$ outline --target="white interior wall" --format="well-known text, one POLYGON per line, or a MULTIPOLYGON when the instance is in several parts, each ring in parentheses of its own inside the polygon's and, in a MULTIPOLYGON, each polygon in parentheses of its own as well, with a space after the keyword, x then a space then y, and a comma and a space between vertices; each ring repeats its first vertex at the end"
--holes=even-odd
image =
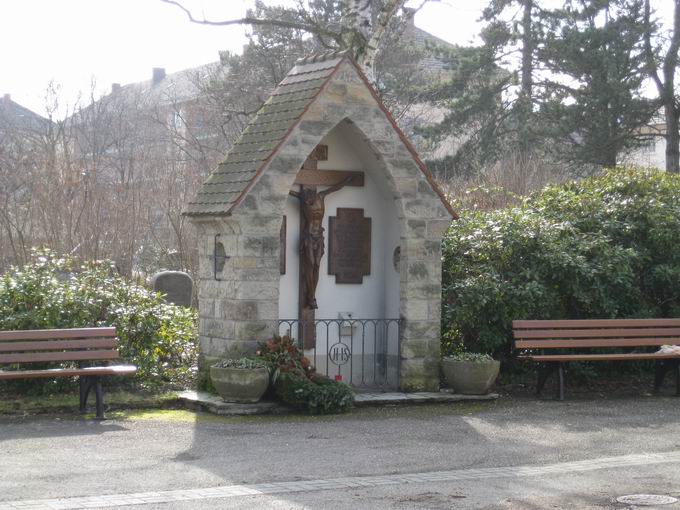
MULTIPOLYGON (((326 197, 325 231, 328 236, 328 217, 337 215, 337 208, 364 208, 364 217, 371 217, 371 274, 363 277, 363 284, 335 284, 335 275, 328 275, 328 240, 326 236, 326 252, 321 262, 320 275, 316 295, 319 308, 316 313, 316 319, 337 319, 340 313, 351 313, 353 318, 397 318, 399 313, 399 272, 392 266, 393 252, 400 242, 400 227, 392 194, 372 152, 356 134, 343 123, 330 132, 320 143, 328 145, 328 161, 318 162, 318 169, 349 170, 362 170, 365 175, 364 187, 346 187, 326 197)), ((286 260, 286 274, 280 277, 279 318, 284 319, 294 319, 298 317, 299 245, 299 207, 297 198, 289 197, 286 204, 285 213, 287 217, 286 260)))

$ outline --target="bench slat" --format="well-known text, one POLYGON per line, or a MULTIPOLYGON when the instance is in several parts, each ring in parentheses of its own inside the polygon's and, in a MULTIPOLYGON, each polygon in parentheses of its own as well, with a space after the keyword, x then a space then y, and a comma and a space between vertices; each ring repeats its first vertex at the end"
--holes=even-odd
POLYGON ((680 344, 680 337, 670 338, 629 338, 607 339, 598 338, 586 339, 558 339, 552 340, 548 339, 538 340, 515 340, 515 348, 520 349, 542 349, 565 348, 586 348, 609 347, 626 347, 649 346, 675 345, 680 344))
POLYGON ((106 376, 104 375, 118 376, 133 375, 136 371, 138 367, 123 365, 121 366, 96 367, 77 369, 60 369, 32 370, 0 371, 0 380, 6 380, 30 378, 46 378, 65 377, 88 376, 106 376))
POLYGON ((0 354, 0 364, 26 363, 41 362, 66 361, 104 360, 119 359, 118 350, 112 350, 70 351, 62 352, 38 352, 15 354, 0 354))
POLYGON ((571 329, 576 328, 598 328, 639 327, 680 327, 680 318, 669 318, 665 319, 602 319, 580 320, 517 320, 513 321, 513 329, 538 329, 561 328, 571 329))
POLYGON ((566 329, 514 330, 514 337, 518 339, 546 339, 569 338, 604 338, 608 337, 612 338, 631 337, 643 338, 670 337, 680 337, 680 328, 658 328, 634 328, 588 329, 566 329))
POLYGON ((520 355, 518 358, 544 362, 553 361, 559 361, 563 362, 574 361, 612 361, 651 360, 674 359, 680 359, 680 355, 676 354, 635 353, 629 353, 627 354, 584 354, 562 355, 520 355))
POLYGON ((5 352, 40 351, 75 349, 112 348, 117 347, 117 340, 114 336, 113 338, 98 338, 70 340, 46 340, 27 342, 12 342, 0 343, 0 353, 5 352))
POLYGON ((31 340, 52 339, 57 340, 68 339, 87 338, 116 337, 116 327, 102 327, 100 328, 86 328, 64 329, 36 330, 0 331, 0 342, 22 340, 31 340))

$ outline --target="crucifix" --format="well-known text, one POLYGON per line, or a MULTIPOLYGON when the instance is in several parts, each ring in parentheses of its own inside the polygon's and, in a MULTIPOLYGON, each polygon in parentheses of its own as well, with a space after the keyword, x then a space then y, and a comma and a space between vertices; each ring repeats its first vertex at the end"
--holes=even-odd
POLYGON ((300 191, 290 191, 290 194, 298 199, 300 204, 299 289, 299 315, 301 326, 300 335, 305 349, 314 348, 316 336, 314 323, 315 311, 318 307, 315 293, 318 282, 321 260, 325 251, 324 229, 322 225, 325 212, 325 197, 346 186, 363 186, 364 177, 363 172, 332 170, 318 171, 316 162, 327 160, 328 147, 320 144, 309 156, 296 176, 295 184, 300 186, 300 191), (321 191, 317 191, 317 186, 329 186, 321 191))

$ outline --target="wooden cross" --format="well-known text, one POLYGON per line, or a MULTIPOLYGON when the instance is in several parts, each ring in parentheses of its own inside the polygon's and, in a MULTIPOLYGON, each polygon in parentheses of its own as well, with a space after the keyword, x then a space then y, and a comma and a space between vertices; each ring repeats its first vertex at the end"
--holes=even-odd
MULTIPOLYGON (((300 185, 300 192, 290 192, 301 201, 300 220, 301 251, 299 259, 299 309, 300 327, 299 336, 305 349, 314 348, 316 344, 315 317, 316 301, 315 297, 316 285, 320 268, 320 251, 316 251, 314 263, 310 263, 310 256, 304 256, 303 252, 305 245, 309 251, 324 250, 324 241, 322 235, 321 221, 323 217, 323 196, 346 186, 364 186, 364 172, 337 170, 318 170, 317 162, 328 159, 328 147, 320 144, 306 160, 303 164, 296 177, 295 184, 300 185), (305 205, 304 196, 312 200, 310 204, 318 204, 316 215, 312 214, 314 218, 311 228, 301 206, 305 205), (315 238, 320 238, 321 247, 309 248, 312 244, 316 246, 315 238), (317 186, 327 186, 327 189, 317 194, 316 190, 317 186), (303 237, 306 232, 308 237, 304 239, 307 244, 303 244, 303 237), (309 234, 310 230, 316 234, 309 234)), ((308 204, 304 207, 312 207, 308 204)))

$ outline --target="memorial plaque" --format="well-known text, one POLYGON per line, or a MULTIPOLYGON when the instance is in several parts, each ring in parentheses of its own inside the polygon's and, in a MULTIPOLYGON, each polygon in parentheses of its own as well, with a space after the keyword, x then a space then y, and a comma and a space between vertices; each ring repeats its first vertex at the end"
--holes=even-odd
POLYGON ((364 218, 364 209, 352 208, 337 208, 337 216, 329 218, 329 262, 328 273, 335 275, 337 284, 363 284, 363 276, 370 275, 371 260, 371 218, 364 218))

